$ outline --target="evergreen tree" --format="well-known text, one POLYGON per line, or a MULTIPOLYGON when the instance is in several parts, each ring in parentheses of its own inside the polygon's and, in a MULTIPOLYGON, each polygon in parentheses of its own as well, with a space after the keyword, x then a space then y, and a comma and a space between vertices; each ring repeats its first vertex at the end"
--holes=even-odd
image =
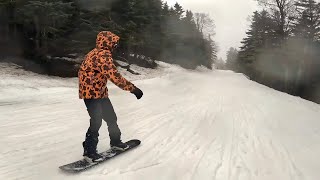
MULTIPOLYGON (((0 3, 1 22, 0 27, 0 33, 6 37, 13 31, 16 37, 22 37, 17 44, 24 44, 23 50, 28 57, 35 59, 45 59, 50 56, 65 56, 69 54, 79 53, 80 55, 84 55, 95 46, 95 40, 96 36, 99 31, 108 30, 113 31, 121 37, 119 48, 114 53, 116 57, 121 56, 130 61, 145 56, 149 58, 175 63, 188 68, 194 68, 201 65, 211 68, 213 60, 216 56, 215 44, 211 36, 207 37, 197 29, 194 19, 194 14, 190 11, 185 11, 181 5, 177 3, 172 7, 160 0, 122 0, 112 1, 94 0, 92 1, 84 0, 1 0, 0 3)), ((0 43, 8 44, 7 40, 1 38, 0 43)))
POLYGON ((65 3, 61 1, 52 2, 40 1, 31 1, 18 9, 19 18, 18 22, 19 22, 23 25, 25 30, 31 32, 33 31, 35 33, 29 37, 34 39, 34 43, 36 50, 40 51, 44 54, 48 52, 48 40, 57 37, 61 32, 65 26, 72 14, 68 13, 73 10, 72 9, 71 3, 65 3))
POLYGON ((320 47, 317 43, 317 33, 316 22, 317 12, 315 4, 310 1, 304 4, 300 1, 296 5, 298 6, 297 15, 298 15, 294 22, 294 26, 290 29, 286 29, 286 32, 292 32, 292 36, 283 36, 283 34, 279 32, 279 19, 275 18, 274 14, 271 14, 266 11, 256 12, 254 13, 251 26, 247 33, 247 37, 243 39, 239 53, 238 62, 240 69, 238 70, 246 74, 252 79, 279 90, 295 95, 303 95, 303 90, 309 87, 312 83, 320 81, 320 74, 317 70, 320 66, 319 55, 320 47))
POLYGON ((296 7, 298 16, 295 20, 293 34, 297 37, 304 38, 312 41, 316 41, 320 40, 320 12, 319 3, 317 3, 313 0, 299 0, 295 3, 296 7))
POLYGON ((235 48, 231 47, 227 52, 227 54, 226 67, 230 69, 235 70, 235 71, 238 70, 238 50, 235 48))
POLYGON ((174 6, 173 12, 175 16, 176 16, 180 19, 183 13, 185 12, 180 4, 176 3, 174 6))
POLYGON ((251 67, 251 65, 257 60, 259 53, 264 50, 262 49, 274 47, 277 43, 277 37, 276 30, 277 26, 276 22, 272 19, 267 11, 257 12, 257 10, 254 14, 252 18, 252 22, 250 26, 250 29, 246 32, 247 36, 247 37, 243 39, 239 54, 239 62, 242 67, 243 70, 247 69, 248 72, 247 66, 251 67))

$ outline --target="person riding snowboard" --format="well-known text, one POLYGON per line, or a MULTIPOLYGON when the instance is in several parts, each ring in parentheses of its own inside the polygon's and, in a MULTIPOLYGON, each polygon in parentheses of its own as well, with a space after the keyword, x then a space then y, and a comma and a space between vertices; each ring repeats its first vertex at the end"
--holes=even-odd
POLYGON ((97 36, 96 43, 96 47, 87 54, 78 71, 79 85, 79 98, 84 100, 90 119, 90 125, 86 133, 85 140, 82 144, 85 152, 83 154, 84 158, 92 162, 101 161, 102 157, 97 152, 97 148, 99 132, 102 123, 102 119, 107 123, 110 140, 110 145, 112 149, 120 150, 124 151, 129 147, 121 141, 121 132, 117 123, 117 117, 110 100, 108 97, 107 81, 109 80, 123 90, 131 92, 139 99, 143 96, 143 92, 133 84, 124 78, 117 70, 113 62, 112 55, 113 50, 117 47, 120 37, 109 31, 102 31, 97 36))

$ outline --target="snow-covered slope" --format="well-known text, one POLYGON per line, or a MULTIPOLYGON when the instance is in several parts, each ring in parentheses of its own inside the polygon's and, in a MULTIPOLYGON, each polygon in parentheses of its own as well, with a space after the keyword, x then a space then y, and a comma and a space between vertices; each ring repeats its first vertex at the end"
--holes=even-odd
MULTIPOLYGON (((58 166, 81 158, 84 135, 89 123, 84 103, 78 99, 77 88, 77 79, 50 78, 20 71, 16 71, 2 67, 0 81, 0 179, 33 179, 40 180, 83 179, 160 180, 268 180, 320 180, 320 109, 319 105, 274 90, 258 84, 247 79, 242 75, 226 71, 187 71, 177 67, 162 64, 158 71, 148 71, 139 78, 135 77, 134 83, 143 90, 145 95, 141 100, 137 100, 132 94, 122 91, 113 85, 110 86, 110 97, 117 113, 124 140, 135 138, 141 139, 142 143, 140 147, 97 167, 79 174, 67 174, 60 171, 58 166)), ((104 123, 100 131, 99 151, 109 148, 108 132, 104 123)), ((126 74, 127 79, 134 79, 126 74)))

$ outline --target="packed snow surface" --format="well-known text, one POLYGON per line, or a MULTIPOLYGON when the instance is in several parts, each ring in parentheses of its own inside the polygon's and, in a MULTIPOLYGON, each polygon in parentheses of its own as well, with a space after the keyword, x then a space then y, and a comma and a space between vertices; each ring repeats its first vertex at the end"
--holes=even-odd
MULTIPOLYGON (((77 79, 49 77, 23 71, 6 64, 1 64, 0 81, 0 179, 7 180, 15 179, 50 180, 88 179, 93 180, 192 180, 320 180, 320 105, 279 92, 249 80, 243 75, 227 71, 197 69, 193 71, 162 63, 157 70, 149 70, 137 67, 131 68, 143 74, 139 76, 133 76, 122 70, 124 76, 144 91, 144 97, 139 101, 132 95, 109 83, 110 97, 118 117, 118 123, 122 131, 122 137, 124 141, 134 138, 140 139, 142 143, 138 148, 98 166, 79 174, 68 174, 59 170, 59 166, 82 158, 82 142, 89 124, 89 118, 83 101, 78 99, 77 79)), ((102 151, 109 148, 109 138, 105 122, 100 130, 100 141, 97 150, 102 151)))

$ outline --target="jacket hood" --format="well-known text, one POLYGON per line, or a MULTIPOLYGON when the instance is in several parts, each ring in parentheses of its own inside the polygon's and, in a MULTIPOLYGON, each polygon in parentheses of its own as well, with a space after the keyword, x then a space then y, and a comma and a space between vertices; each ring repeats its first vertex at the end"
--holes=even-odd
POLYGON ((120 37, 113 33, 109 31, 102 31, 97 35, 96 44, 96 48, 101 49, 108 50, 112 51, 117 43, 119 42, 120 38, 120 37))

